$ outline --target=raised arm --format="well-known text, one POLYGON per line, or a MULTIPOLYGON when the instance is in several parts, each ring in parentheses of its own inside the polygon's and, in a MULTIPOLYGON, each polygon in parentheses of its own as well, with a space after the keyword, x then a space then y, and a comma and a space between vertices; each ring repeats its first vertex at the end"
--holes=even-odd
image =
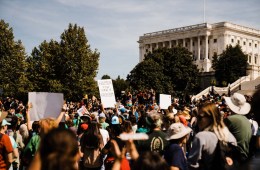
POLYGON ((32 109, 32 103, 28 103, 27 106, 26 113, 27 127, 27 128, 29 132, 32 128, 32 126, 30 122, 31 121, 29 112, 30 112, 31 107, 32 109))
POLYGON ((64 116, 66 112, 67 108, 67 106, 68 105, 64 104, 60 113, 56 120, 56 123, 59 124, 64 116))

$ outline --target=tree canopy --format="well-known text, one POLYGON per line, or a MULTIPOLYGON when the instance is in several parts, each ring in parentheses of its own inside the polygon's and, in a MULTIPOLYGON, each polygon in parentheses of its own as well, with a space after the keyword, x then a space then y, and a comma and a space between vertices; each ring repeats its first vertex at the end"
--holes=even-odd
POLYGON ((97 84, 94 79, 97 74, 100 53, 96 50, 92 51, 85 34, 84 28, 80 27, 75 24, 69 24, 68 28, 62 33, 60 42, 54 40, 44 41, 37 47, 32 50, 31 56, 27 56, 21 41, 15 41, 12 28, 2 20, 0 22, 0 71, 0 91, 3 91, 4 96, 27 97, 28 92, 32 91, 43 92, 59 92, 63 93, 66 99, 75 100, 81 99, 85 94, 94 95, 98 94, 97 84))
POLYGON ((219 56, 215 55, 214 55, 213 59, 212 66, 215 71, 215 77, 218 83, 218 85, 223 86, 229 83, 232 83, 241 77, 246 75, 247 64, 247 60, 248 56, 244 54, 240 46, 238 45, 237 45, 233 47, 230 45, 226 47, 226 48, 219 56))
POLYGON ((93 51, 91 49, 85 34, 84 29, 76 25, 69 24, 68 29, 64 31, 61 35, 61 41, 59 42, 52 40, 49 42, 45 41, 41 43, 38 47, 33 49, 32 54, 27 60, 30 66, 27 72, 31 73, 29 76, 30 81, 34 84, 34 91, 60 92, 64 93, 65 97, 72 100, 78 100, 82 98, 84 94, 95 94, 97 91, 97 85, 94 79, 97 73, 99 58, 99 53, 97 50, 93 51))
POLYGON ((136 89, 148 89, 153 88, 158 93, 163 93, 175 95, 181 92, 188 94, 193 93, 197 89, 198 85, 198 76, 199 72, 196 65, 194 65, 192 60, 191 53, 185 48, 179 46, 172 48, 164 48, 158 49, 153 52, 149 52, 145 57, 144 61, 143 61, 136 65, 134 69, 130 73, 127 77, 127 81, 129 81, 130 86, 136 89))
POLYGON ((26 94, 27 94, 28 90, 31 88, 26 75, 27 64, 25 60, 26 59, 26 55, 25 50, 20 40, 16 41, 14 39, 13 30, 8 26, 10 25, 3 20, 0 20, 0 75, 0 87, 3 91, 6 96, 17 96, 21 98, 26 94))

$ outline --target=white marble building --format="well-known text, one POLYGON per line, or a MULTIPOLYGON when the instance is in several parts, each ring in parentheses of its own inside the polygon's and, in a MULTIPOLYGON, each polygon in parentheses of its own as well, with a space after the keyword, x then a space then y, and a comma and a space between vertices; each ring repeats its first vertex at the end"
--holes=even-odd
POLYGON ((211 66, 211 63, 214 53, 218 55, 222 53, 222 51, 226 49, 226 46, 230 44, 234 46, 238 44, 241 46, 244 53, 248 54, 248 58, 249 68, 248 73, 253 80, 260 76, 260 30, 239 25, 228 22, 222 22, 213 24, 206 23, 188 26, 166 30, 155 32, 145 34, 138 39, 140 56, 139 61, 141 62, 144 58, 144 56, 147 52, 152 51, 158 48, 165 47, 170 48, 175 46, 180 45, 187 48, 193 54, 193 58, 196 65, 198 65, 198 69, 202 72, 209 72, 214 71, 211 66))

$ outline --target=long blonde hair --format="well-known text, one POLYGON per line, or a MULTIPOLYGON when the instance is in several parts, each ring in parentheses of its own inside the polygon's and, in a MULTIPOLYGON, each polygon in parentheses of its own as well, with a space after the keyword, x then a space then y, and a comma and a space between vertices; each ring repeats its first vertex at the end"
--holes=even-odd
POLYGON ((223 121, 223 118, 219 110, 216 106, 216 104, 208 102, 203 104, 199 107, 199 113, 203 113, 209 117, 211 118, 211 124, 206 128, 203 130, 211 131, 215 133, 219 140, 226 142, 228 141, 228 137, 229 133, 228 129, 225 125, 223 121))

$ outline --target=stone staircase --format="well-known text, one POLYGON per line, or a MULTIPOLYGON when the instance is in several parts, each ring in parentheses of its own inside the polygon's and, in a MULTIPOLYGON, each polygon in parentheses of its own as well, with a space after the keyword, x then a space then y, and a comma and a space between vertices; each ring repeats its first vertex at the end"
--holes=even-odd
POLYGON ((214 92, 221 95, 225 93, 226 94, 228 94, 229 89, 231 94, 238 92, 245 95, 252 95, 255 91, 256 89, 260 88, 260 77, 256 78, 255 80, 251 80, 250 75, 247 76, 241 77, 241 78, 231 84, 226 87, 221 87, 211 86, 205 89, 198 94, 193 96, 192 99, 200 99, 204 94, 205 96, 208 95, 212 90, 213 87, 214 92))

